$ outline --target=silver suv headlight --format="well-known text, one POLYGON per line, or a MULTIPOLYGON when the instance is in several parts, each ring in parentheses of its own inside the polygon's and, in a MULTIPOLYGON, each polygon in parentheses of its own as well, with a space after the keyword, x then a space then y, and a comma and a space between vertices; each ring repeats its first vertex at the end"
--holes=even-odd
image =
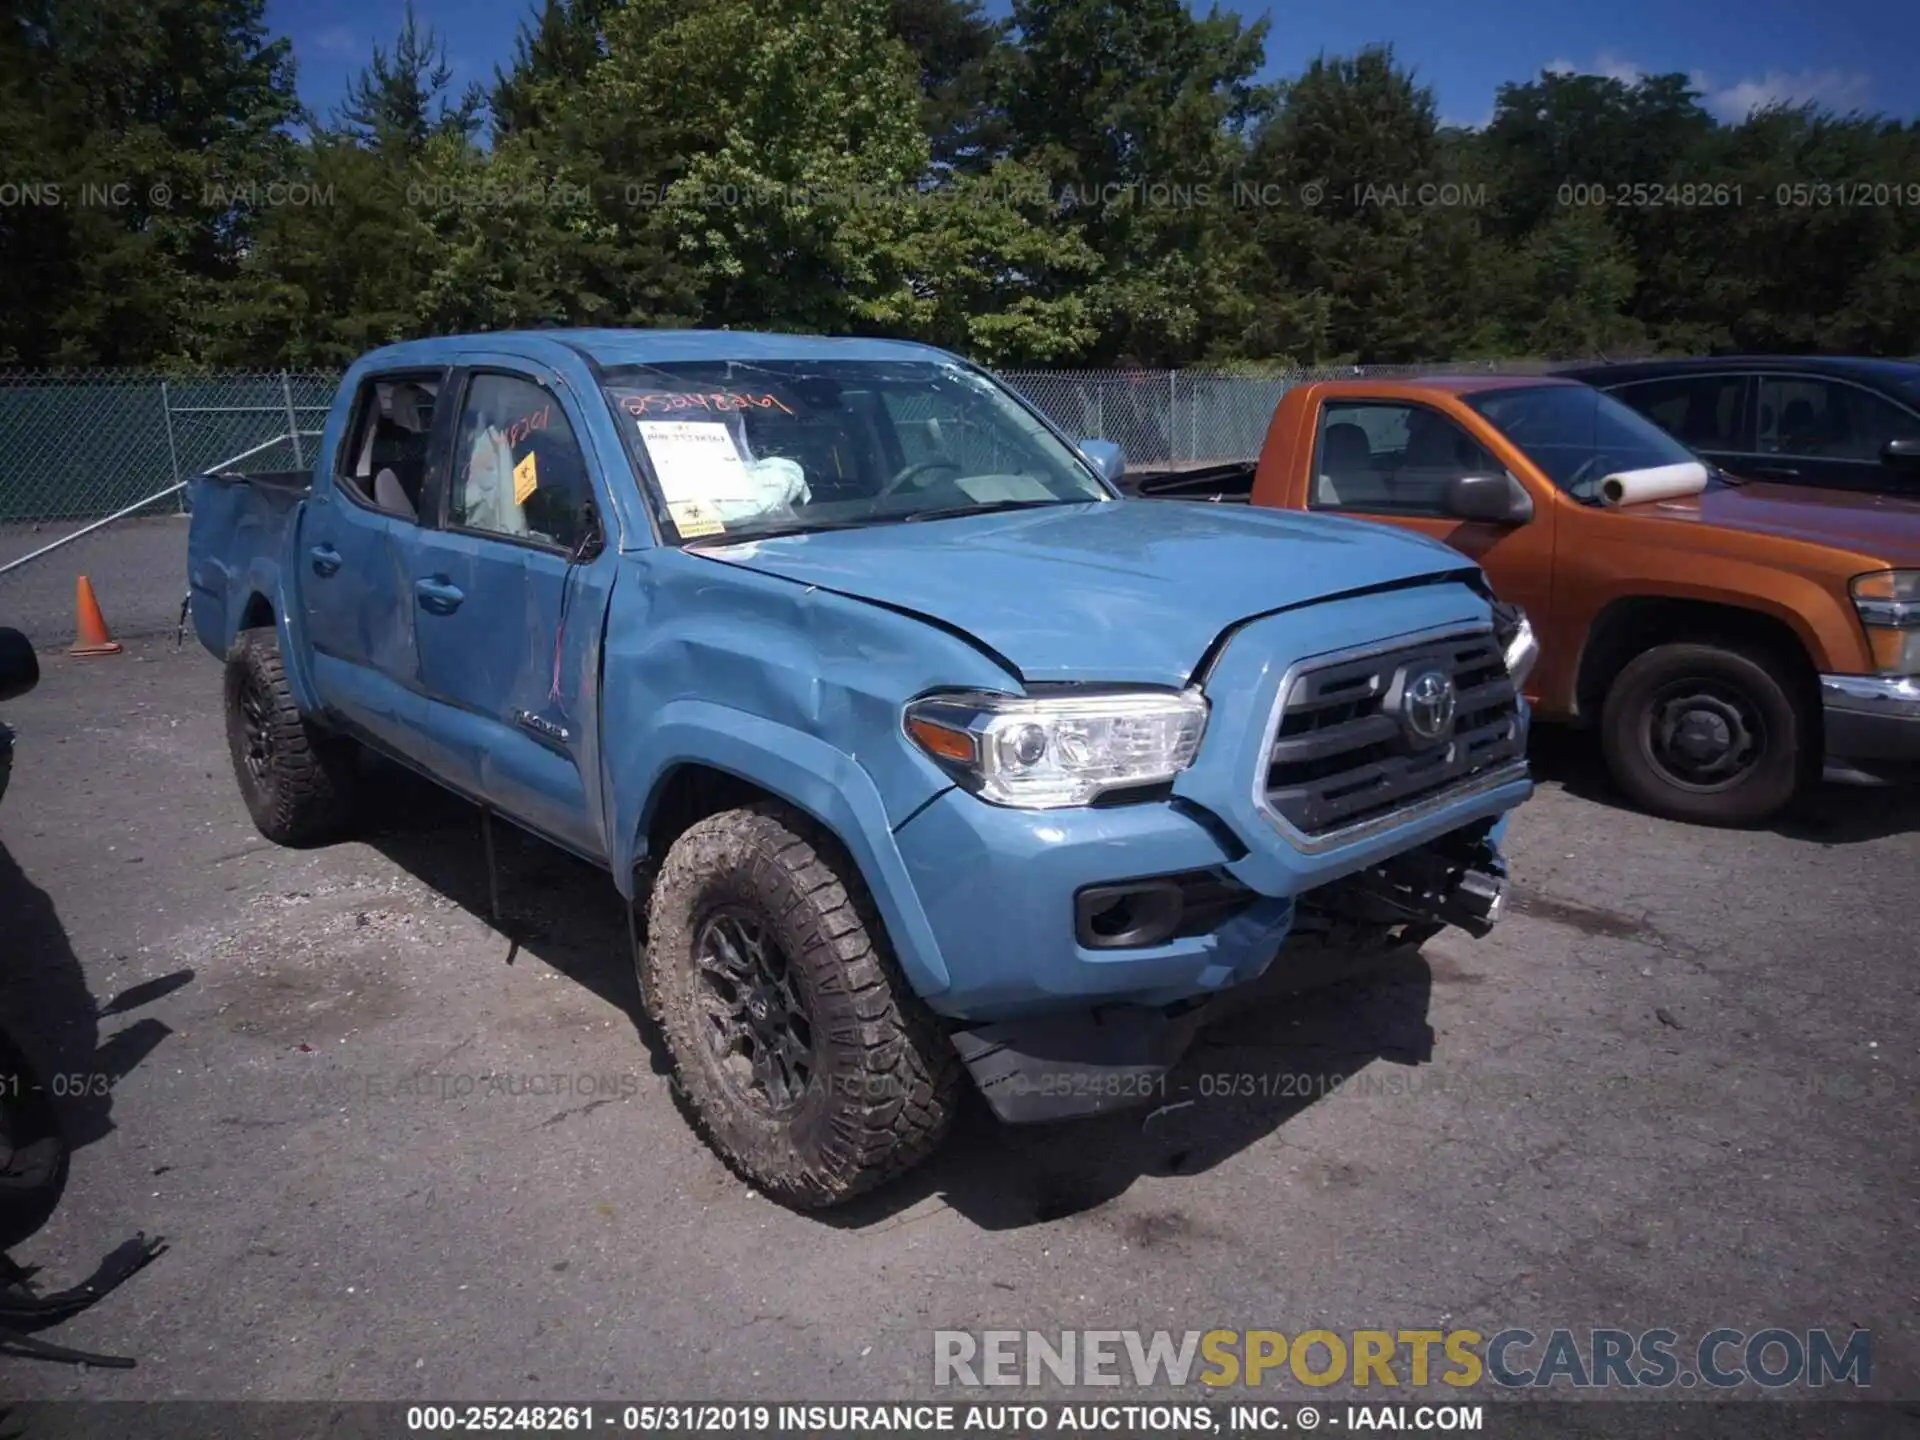
POLYGON ((911 702, 904 711, 905 731, 915 743, 966 787, 990 803, 1032 810, 1082 806, 1110 792, 1169 781, 1193 762, 1205 728, 1209 704, 1198 691, 1114 690, 1022 697, 980 692, 941 694, 911 702))

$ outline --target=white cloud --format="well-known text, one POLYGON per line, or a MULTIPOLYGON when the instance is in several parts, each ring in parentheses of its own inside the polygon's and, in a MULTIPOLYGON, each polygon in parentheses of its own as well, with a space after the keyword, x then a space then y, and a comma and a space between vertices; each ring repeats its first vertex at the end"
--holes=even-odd
POLYGON ((1555 58, 1541 67, 1547 72, 1558 75, 1593 75, 1615 80, 1630 85, 1638 83, 1648 73, 1636 62, 1623 59, 1608 51, 1601 51, 1590 64, 1580 65, 1564 58, 1555 58))
POLYGON ((1872 85, 1870 77, 1862 72, 1826 70, 1792 72, 1770 71, 1760 78, 1747 78, 1726 87, 1714 87, 1703 73, 1693 77, 1696 88, 1702 90, 1706 107, 1722 119, 1736 122, 1744 119, 1755 110, 1774 104, 1797 106, 1811 103, 1839 112, 1869 109, 1872 85))

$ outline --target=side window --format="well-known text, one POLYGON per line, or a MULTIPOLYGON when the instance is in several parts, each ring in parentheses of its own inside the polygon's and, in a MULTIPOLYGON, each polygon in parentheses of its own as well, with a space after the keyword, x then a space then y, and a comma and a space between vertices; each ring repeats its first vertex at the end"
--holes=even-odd
POLYGON ((424 482, 434 409, 441 382, 435 377, 395 377, 373 377, 364 382, 356 399, 348 442, 341 454, 336 476, 342 488, 363 504, 417 523, 424 482))
POLYGON ((584 456, 558 401, 550 392, 526 379, 484 372, 474 376, 468 387, 454 442, 447 506, 449 525, 572 550, 587 533, 586 505, 594 498, 584 456))
POLYGON ((1741 433, 1741 403, 1746 384, 1745 377, 1734 374, 1652 380, 1625 385, 1610 392, 1692 448, 1704 451, 1732 451, 1744 448, 1741 433))
POLYGON ((1397 403, 1332 401, 1323 404, 1316 441, 1312 506, 1321 509, 1346 509, 1387 514, 1446 517, 1445 492, 1452 479, 1469 474, 1502 474, 1505 468, 1454 421, 1422 406, 1397 403))
POLYGON ((1812 378, 1763 376, 1760 381, 1760 451, 1772 454, 1878 463, 1884 445, 1892 438, 1920 435, 1920 420, 1884 398, 1853 385, 1812 378))

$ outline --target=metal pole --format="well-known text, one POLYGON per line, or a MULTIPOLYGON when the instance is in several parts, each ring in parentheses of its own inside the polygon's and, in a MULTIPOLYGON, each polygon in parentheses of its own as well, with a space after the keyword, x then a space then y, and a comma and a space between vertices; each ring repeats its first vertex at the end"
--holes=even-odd
POLYGON ((294 456, 296 470, 305 468, 303 449, 300 442, 297 418, 292 398, 288 373, 283 369, 281 375, 287 420, 294 456))
MULTIPOLYGON (((170 460, 171 472, 176 483, 181 481, 179 458, 174 430, 171 420, 170 396, 168 382, 163 379, 160 383, 160 396, 162 404, 163 418, 170 460)), ((182 488, 179 513, 186 513, 184 488, 182 488)))
MULTIPOLYGON (((120 518, 133 513, 186 487, 189 481, 183 480, 173 484, 20 558, 0 566, 0 574, 4 574, 48 553, 58 549, 120 518)), ((280 436, 221 461, 200 473, 215 474, 229 466, 279 444, 288 437, 280 436)), ((322 432, 304 432, 311 436, 322 432)))
POLYGON ((1169 388, 1168 433, 1169 465, 1178 464, 1177 425, 1177 395, 1176 390, 1177 370, 1168 370, 1169 388))

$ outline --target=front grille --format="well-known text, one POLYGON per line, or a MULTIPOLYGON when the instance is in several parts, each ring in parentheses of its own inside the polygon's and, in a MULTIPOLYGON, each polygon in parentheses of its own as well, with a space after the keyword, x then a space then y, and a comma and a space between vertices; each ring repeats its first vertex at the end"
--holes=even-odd
POLYGON ((1310 839, 1378 820, 1514 765, 1524 759, 1526 736, 1518 698, 1496 637, 1484 630, 1430 639, 1376 653, 1316 662, 1294 672, 1281 693, 1265 784, 1267 805, 1288 825, 1310 839), (1450 681, 1454 699, 1452 721, 1429 738, 1417 725, 1434 720, 1434 672, 1450 681))

